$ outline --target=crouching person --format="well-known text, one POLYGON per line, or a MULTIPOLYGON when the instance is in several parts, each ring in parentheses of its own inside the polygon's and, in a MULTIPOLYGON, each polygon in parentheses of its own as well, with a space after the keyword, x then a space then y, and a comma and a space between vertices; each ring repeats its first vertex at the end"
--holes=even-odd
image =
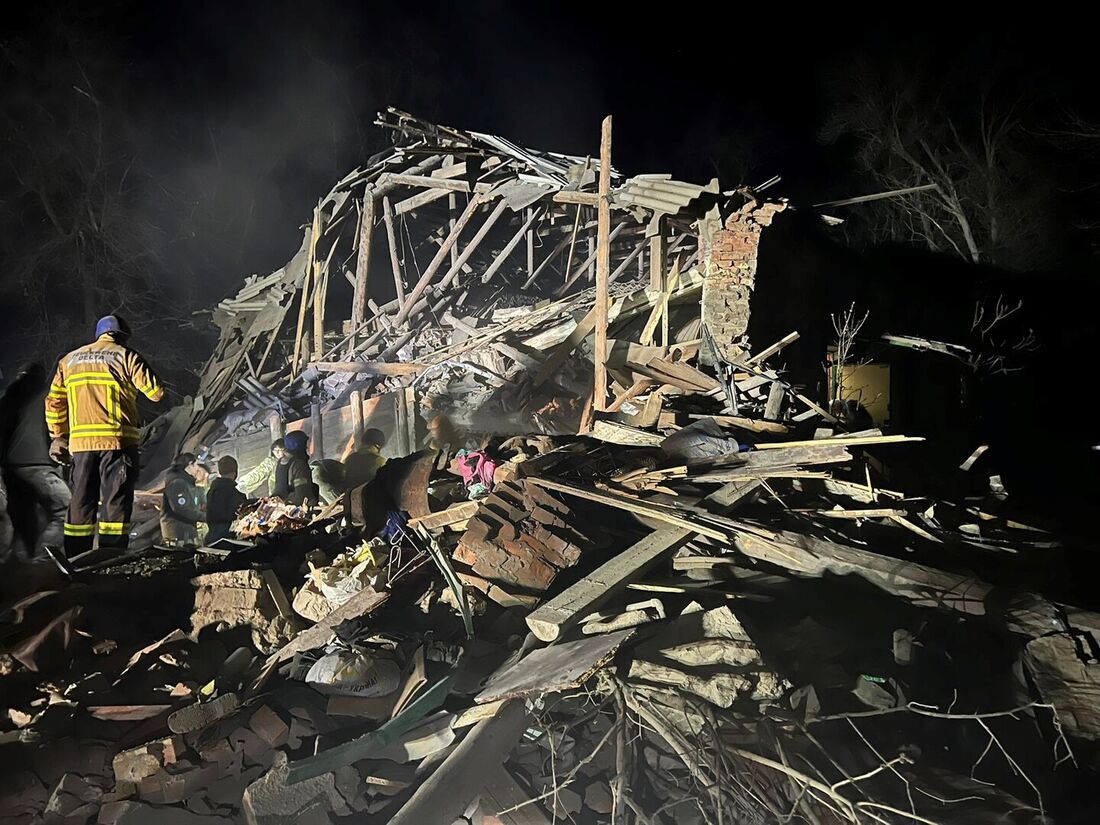
POLYGON ((247 501, 246 495, 237 488, 238 463, 232 456, 225 456, 218 460, 218 477, 214 479, 207 494, 206 519, 208 526, 207 544, 212 544, 219 539, 231 537, 230 527, 240 506, 247 501))
POLYGON ((163 497, 160 524, 164 545, 171 547, 194 547, 199 545, 198 526, 205 516, 203 493, 194 481, 202 470, 194 454, 182 452, 174 461, 167 474, 163 497))

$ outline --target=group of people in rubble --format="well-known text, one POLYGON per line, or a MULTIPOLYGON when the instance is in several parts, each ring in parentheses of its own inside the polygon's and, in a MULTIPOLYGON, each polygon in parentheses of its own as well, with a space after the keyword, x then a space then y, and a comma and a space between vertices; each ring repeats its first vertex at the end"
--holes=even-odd
MULTIPOLYGON (((138 393, 156 403, 165 395, 158 379, 143 357, 129 346, 130 330, 124 319, 110 314, 97 322, 94 341, 61 357, 51 380, 41 363, 27 363, 3 391, 0 404, 0 564, 54 559, 60 565, 97 547, 105 555, 116 555, 127 548, 139 467, 138 393)), ((303 506, 330 503, 351 488, 369 482, 383 463, 384 434, 370 428, 349 443, 341 460, 309 460, 307 434, 294 430, 272 444, 268 458, 238 478, 237 460, 225 455, 216 462, 216 474, 193 453, 179 454, 166 474, 160 521, 163 542, 169 545, 190 546, 228 536, 233 519, 248 495, 261 492, 303 506)))
POLYGON ((238 477, 238 463, 232 456, 223 456, 217 463, 217 474, 213 475, 206 464, 189 452, 178 455, 166 475, 160 522, 162 538, 166 546, 195 546, 201 541, 208 544, 230 536, 230 527, 239 509, 251 495, 273 496, 299 506, 327 505, 340 498, 345 490, 369 483, 385 461, 380 452, 385 443, 382 431, 372 428, 351 440, 341 459, 309 459, 308 438, 303 431, 293 431, 273 442, 268 456, 252 469, 238 477))

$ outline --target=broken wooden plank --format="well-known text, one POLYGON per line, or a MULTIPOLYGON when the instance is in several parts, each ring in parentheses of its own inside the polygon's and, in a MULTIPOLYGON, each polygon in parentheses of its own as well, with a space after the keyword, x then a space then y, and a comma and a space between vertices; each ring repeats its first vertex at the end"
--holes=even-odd
MULTIPOLYGON (((329 269, 327 260, 323 266, 316 256, 316 244, 322 231, 320 204, 315 211, 313 236, 314 240, 314 256, 311 261, 311 265, 314 271, 313 286, 313 342, 314 360, 320 360, 324 355, 324 318, 326 302, 329 269)), ((331 251, 335 251, 337 244, 333 244, 331 251)))
MULTIPOLYGON (((313 271, 313 262, 316 252, 316 232, 311 229, 308 244, 308 256, 302 283, 299 292, 299 311, 295 330, 294 347, 290 366, 292 377, 297 374, 301 358, 308 357, 308 353, 304 352, 303 339, 313 271)), ((276 339, 273 334, 272 342, 276 339)), ((204 375, 209 373, 204 370, 204 375)))
POLYGON ((642 239, 634 248, 617 266, 611 273, 609 277, 609 283, 615 283, 619 277, 630 265, 637 258, 640 268, 643 262, 641 257, 646 247, 646 242, 642 239))
POLYGON ((447 197, 451 194, 448 190, 435 188, 427 188, 417 194, 397 202, 394 207, 394 210, 397 215, 403 215, 407 213, 412 212, 424 206, 447 197))
POLYGON ((288 659, 297 653, 323 646, 331 640, 335 627, 347 620, 370 614, 386 602, 390 595, 388 591, 377 591, 366 587, 315 625, 303 631, 268 658, 265 669, 273 665, 288 659))
POLYGON ((770 388, 765 407, 764 414, 765 419, 771 421, 777 421, 781 416, 783 404, 786 393, 786 389, 783 384, 777 381, 773 381, 770 388))
POLYGON ((419 280, 408 293, 405 304, 394 319, 394 325, 400 325, 406 321, 412 309, 424 294, 443 262, 448 258, 451 247, 457 242, 459 237, 483 201, 480 196, 474 195, 469 202, 445 240, 427 267, 419 280))
POLYGON ((391 267, 399 310, 405 305, 405 289, 401 267, 398 255, 398 247, 395 230, 392 203, 388 197, 383 197, 383 217, 386 231, 391 267))
POLYGON ((559 240, 558 244, 545 256, 542 262, 538 265, 525 282, 521 288, 528 289, 538 277, 543 270, 565 247, 569 243, 570 239, 568 235, 559 240))
POLYGON ((844 462, 849 461, 851 456, 846 447, 840 444, 823 444, 794 447, 788 450, 751 451, 699 462, 692 467, 689 477, 696 480, 727 481, 745 475, 750 476, 765 471, 844 462))
POLYGON ((590 206, 598 206, 600 197, 598 193, 570 191, 560 191, 554 193, 551 197, 553 202, 561 204, 568 204, 590 206))
MULTIPOLYGON (((451 247, 452 261, 449 269, 435 289, 441 292, 448 289, 457 278, 469 259, 477 249, 507 208, 507 202, 502 200, 493 210, 478 229, 459 255, 456 245, 451 247)), ((452 217, 452 231, 455 224, 452 217)))
POLYGON ((529 478, 529 482, 542 487, 611 506, 639 515, 658 520, 674 526, 680 527, 723 542, 729 538, 728 532, 686 517, 680 509, 645 502, 640 499, 633 499, 601 492, 591 487, 576 486, 540 478, 529 478))
POLYGON ((637 374, 649 377, 659 384, 670 384, 685 392, 692 393, 706 393, 721 389, 722 384, 712 377, 682 362, 673 362, 663 358, 652 358, 645 364, 627 361, 626 368, 637 374))
POLYGON ((814 509, 795 509, 791 512, 841 519, 880 518, 891 518, 898 515, 904 516, 906 511, 889 508, 843 509, 814 509))
POLYGON ((892 499, 901 500, 906 498, 905 494, 899 492, 857 483, 835 478, 827 478, 824 483, 826 490, 833 494, 849 496, 857 500, 869 503, 876 501, 879 496, 885 496, 892 499))
POLYGON ((908 519, 904 515, 894 514, 889 517, 892 521, 919 536, 933 542, 943 544, 942 540, 908 519))
POLYGON ((713 418, 722 427, 735 427, 753 432, 764 433, 785 434, 790 431, 788 426, 775 422, 761 421, 744 417, 731 415, 710 415, 693 413, 688 416, 695 419, 713 418))
MULTIPOLYGON (((555 291, 555 295, 560 297, 565 294, 574 283, 587 273, 591 272, 595 267, 599 253, 595 239, 590 236, 588 240, 589 248, 588 254, 580 265, 573 270, 572 275, 566 268, 567 280, 555 291)), ((615 240, 627 227, 627 222, 621 222, 610 232, 608 243, 615 240)), ((592 280, 591 273, 588 280, 592 280)))
POLYGON ((373 229, 375 214, 374 198, 368 188, 363 197, 363 207, 357 253, 351 320, 351 328, 356 331, 364 324, 368 297, 368 278, 371 258, 373 229))
POLYGON ((488 283, 503 265, 518 245, 521 240, 526 236, 531 226, 541 213, 541 210, 532 210, 525 223, 518 229, 482 275, 481 279, 482 283, 488 283))
POLYGON ((607 412, 619 412, 624 404, 644 392, 655 383, 651 378, 642 378, 635 382, 620 394, 608 405, 607 412))
MULTIPOLYGON (((605 563, 527 616, 527 624, 536 637, 545 642, 554 642, 570 627, 599 608, 608 598, 645 572, 652 564, 688 543, 697 534, 694 529, 677 527, 655 531, 605 563)), ((726 511, 758 489, 761 482, 753 480, 728 484, 703 500, 721 511, 726 511)))
MULTIPOLYGON (((449 192, 460 192, 467 193, 471 192, 471 185, 465 180, 458 180, 451 178, 393 173, 384 173, 378 180, 379 184, 391 184, 395 186, 403 186, 445 190, 449 192)), ((484 190, 488 191, 489 186, 483 185, 484 190)))
POLYGON ((659 323, 667 323, 665 320, 670 296, 679 279, 678 262, 669 274, 664 286, 656 295, 650 315, 643 327, 638 341, 643 345, 653 344, 655 332, 659 323))
POLYGON ((486 774, 494 767, 499 768, 510 751, 516 746, 528 724, 526 707, 523 702, 508 702, 500 708, 496 715, 478 724, 474 729, 420 785, 409 799, 393 817, 388 819, 389 825, 421 825, 432 822, 449 823, 459 820, 486 780, 486 774))
POLYGON ((534 222, 534 209, 527 208, 528 223, 525 227, 526 247, 526 270, 528 278, 532 277, 534 273, 535 233, 530 227, 534 222))
MULTIPOLYGON (((792 393, 795 397, 809 408, 809 412, 819 415, 828 421, 835 423, 839 420, 826 410, 818 405, 806 396, 792 389, 792 393)), ((801 420, 797 415, 794 420, 801 420)))
MULTIPOLYGON (((351 390, 349 394, 349 405, 352 421, 352 439, 353 449, 358 449, 361 442, 364 431, 364 412, 362 392, 359 390, 351 390)), ((341 458, 345 453, 341 450, 341 458)))
POLYGON ((777 353, 791 343, 799 339, 800 334, 796 331, 790 333, 775 343, 749 358, 745 363, 750 367, 759 365, 769 357, 777 353))
POLYGON ((581 686, 612 658, 621 645, 635 633, 633 628, 605 635, 591 637, 535 650, 492 677, 481 692, 475 698, 475 702, 480 704, 504 699, 537 696, 581 686))
POLYGON ((611 421, 602 421, 595 421, 590 435, 602 441, 629 446, 660 446, 665 437, 659 434, 611 421))
POLYGON ((309 363, 310 367, 322 372, 343 373, 358 373, 367 375, 386 376, 392 376, 415 375, 428 368, 428 365, 410 362, 403 363, 393 362, 365 361, 348 361, 332 362, 316 361, 309 363))
POLYGON ((496 715, 508 700, 502 699, 494 702, 473 705, 457 715, 452 726, 453 730, 469 727, 496 715))
POLYGON ((409 527, 422 526, 429 530, 435 529, 467 520, 475 515, 480 507, 480 501, 468 501, 455 504, 442 511, 424 516, 410 519, 408 523, 409 527))
POLYGON ((898 435, 880 435, 878 436, 841 436, 819 439, 783 442, 763 442, 755 445, 756 450, 778 450, 788 448, 811 446, 820 446, 824 444, 850 446, 864 446, 882 444, 921 442, 926 438, 921 437, 898 435))
POLYGON ((531 804, 532 795, 521 788, 511 773, 503 765, 488 771, 486 781, 481 793, 482 806, 487 814, 505 825, 551 825, 551 820, 537 804, 531 804))
POLYGON ((664 276, 666 252, 666 241, 665 237, 666 227, 666 217, 661 215, 656 218, 657 232, 649 238, 650 252, 650 290, 658 292, 665 290, 664 276))

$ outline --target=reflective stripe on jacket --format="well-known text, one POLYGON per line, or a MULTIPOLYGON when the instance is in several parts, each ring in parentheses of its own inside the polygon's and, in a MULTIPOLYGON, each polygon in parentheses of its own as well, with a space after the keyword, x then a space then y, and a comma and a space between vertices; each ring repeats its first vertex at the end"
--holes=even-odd
POLYGON ((163 391, 154 373, 138 353, 114 341, 110 334, 105 334, 92 343, 71 352, 60 360, 45 403, 45 417, 51 438, 68 436, 70 452, 119 449, 139 443, 139 422, 136 397, 139 391, 154 402, 163 398, 163 391))

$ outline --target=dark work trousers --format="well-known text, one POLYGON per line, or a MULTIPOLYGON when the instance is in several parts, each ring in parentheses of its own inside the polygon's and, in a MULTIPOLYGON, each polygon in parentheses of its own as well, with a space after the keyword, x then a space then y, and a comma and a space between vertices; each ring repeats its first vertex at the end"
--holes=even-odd
POLYGON ((130 520, 133 507, 133 499, 139 468, 137 447, 129 447, 120 450, 76 452, 72 454, 72 494, 68 518, 64 526, 66 556, 71 557, 90 550, 98 527, 100 549, 125 550, 128 544, 130 520))

